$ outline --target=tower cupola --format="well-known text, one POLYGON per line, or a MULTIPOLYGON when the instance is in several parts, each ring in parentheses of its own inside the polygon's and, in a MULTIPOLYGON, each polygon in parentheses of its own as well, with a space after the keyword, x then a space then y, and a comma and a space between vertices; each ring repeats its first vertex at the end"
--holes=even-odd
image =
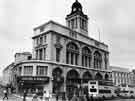
POLYGON ((67 26, 72 29, 78 32, 83 34, 88 35, 88 19, 87 15, 84 14, 82 8, 83 8, 81 4, 82 3, 77 2, 79 1, 77 0, 72 4, 72 5, 71 9, 72 7, 71 13, 66 16, 66 18, 67 26))
POLYGON ((76 0, 76 2, 73 3, 72 8, 72 13, 79 12, 77 11, 82 12, 82 6, 78 1, 79 0, 76 0))

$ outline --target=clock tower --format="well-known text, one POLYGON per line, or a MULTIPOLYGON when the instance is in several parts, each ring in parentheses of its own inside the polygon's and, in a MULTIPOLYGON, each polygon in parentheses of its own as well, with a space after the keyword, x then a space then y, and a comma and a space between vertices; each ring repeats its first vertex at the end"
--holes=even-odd
POLYGON ((71 13, 66 16, 66 22, 68 27, 71 28, 71 29, 83 34, 88 35, 88 16, 84 14, 82 10, 82 5, 77 1, 79 0, 77 0, 73 3, 71 13))

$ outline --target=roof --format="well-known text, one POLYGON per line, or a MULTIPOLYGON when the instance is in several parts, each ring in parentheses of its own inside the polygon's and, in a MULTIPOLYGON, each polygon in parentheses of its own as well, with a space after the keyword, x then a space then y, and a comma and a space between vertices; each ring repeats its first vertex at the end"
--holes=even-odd
POLYGON ((112 71, 125 72, 130 72, 129 68, 127 68, 116 66, 110 66, 110 68, 112 71))
MULTIPOLYGON (((74 32, 75 32, 83 36, 88 38, 89 39, 99 43, 100 44, 104 45, 104 46, 108 47, 108 45, 104 43, 92 38, 81 33, 75 31, 66 26, 65 26, 54 21, 51 20, 47 22, 34 28, 34 30, 36 30, 43 26, 45 27, 46 26, 49 24, 53 24, 61 27, 71 31, 74 32)), ((37 37, 35 36, 31 38, 37 37)), ((38 36, 38 35, 37 34, 37 36, 38 36)))
POLYGON ((15 57, 17 54, 26 55, 32 55, 31 52, 23 52, 21 53, 15 53, 15 57))
POLYGON ((14 62, 12 62, 12 63, 8 65, 8 66, 4 68, 3 72, 13 67, 14 66, 14 62))

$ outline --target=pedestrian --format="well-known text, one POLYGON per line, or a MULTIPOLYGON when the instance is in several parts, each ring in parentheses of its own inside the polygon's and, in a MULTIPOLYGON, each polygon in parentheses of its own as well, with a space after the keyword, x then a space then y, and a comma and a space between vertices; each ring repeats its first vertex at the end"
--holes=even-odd
POLYGON ((32 101, 38 101, 38 96, 36 92, 33 97, 32 101))
POLYGON ((4 89, 3 93, 4 93, 3 101, 5 98, 8 100, 7 90, 4 89))
POLYGON ((86 97, 87 101, 91 100, 90 99, 88 94, 86 94, 86 97))
POLYGON ((27 93, 26 90, 24 90, 23 99, 23 101, 27 101, 26 100, 27 93))
POLYGON ((94 101, 93 96, 94 95, 91 95, 90 100, 93 101, 94 101))

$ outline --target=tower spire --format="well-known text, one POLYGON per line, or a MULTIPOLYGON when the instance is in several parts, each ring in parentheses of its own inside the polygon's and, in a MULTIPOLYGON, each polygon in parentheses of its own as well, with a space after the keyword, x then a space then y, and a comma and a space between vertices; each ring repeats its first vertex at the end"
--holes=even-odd
POLYGON ((76 31, 81 33, 85 33, 87 36, 88 32, 88 28, 87 30, 88 23, 88 19, 87 15, 84 14, 82 8, 83 8, 80 2, 77 1, 79 0, 75 0, 75 1, 72 5, 72 9, 70 14, 68 14, 66 18, 67 24, 68 27, 76 31))

